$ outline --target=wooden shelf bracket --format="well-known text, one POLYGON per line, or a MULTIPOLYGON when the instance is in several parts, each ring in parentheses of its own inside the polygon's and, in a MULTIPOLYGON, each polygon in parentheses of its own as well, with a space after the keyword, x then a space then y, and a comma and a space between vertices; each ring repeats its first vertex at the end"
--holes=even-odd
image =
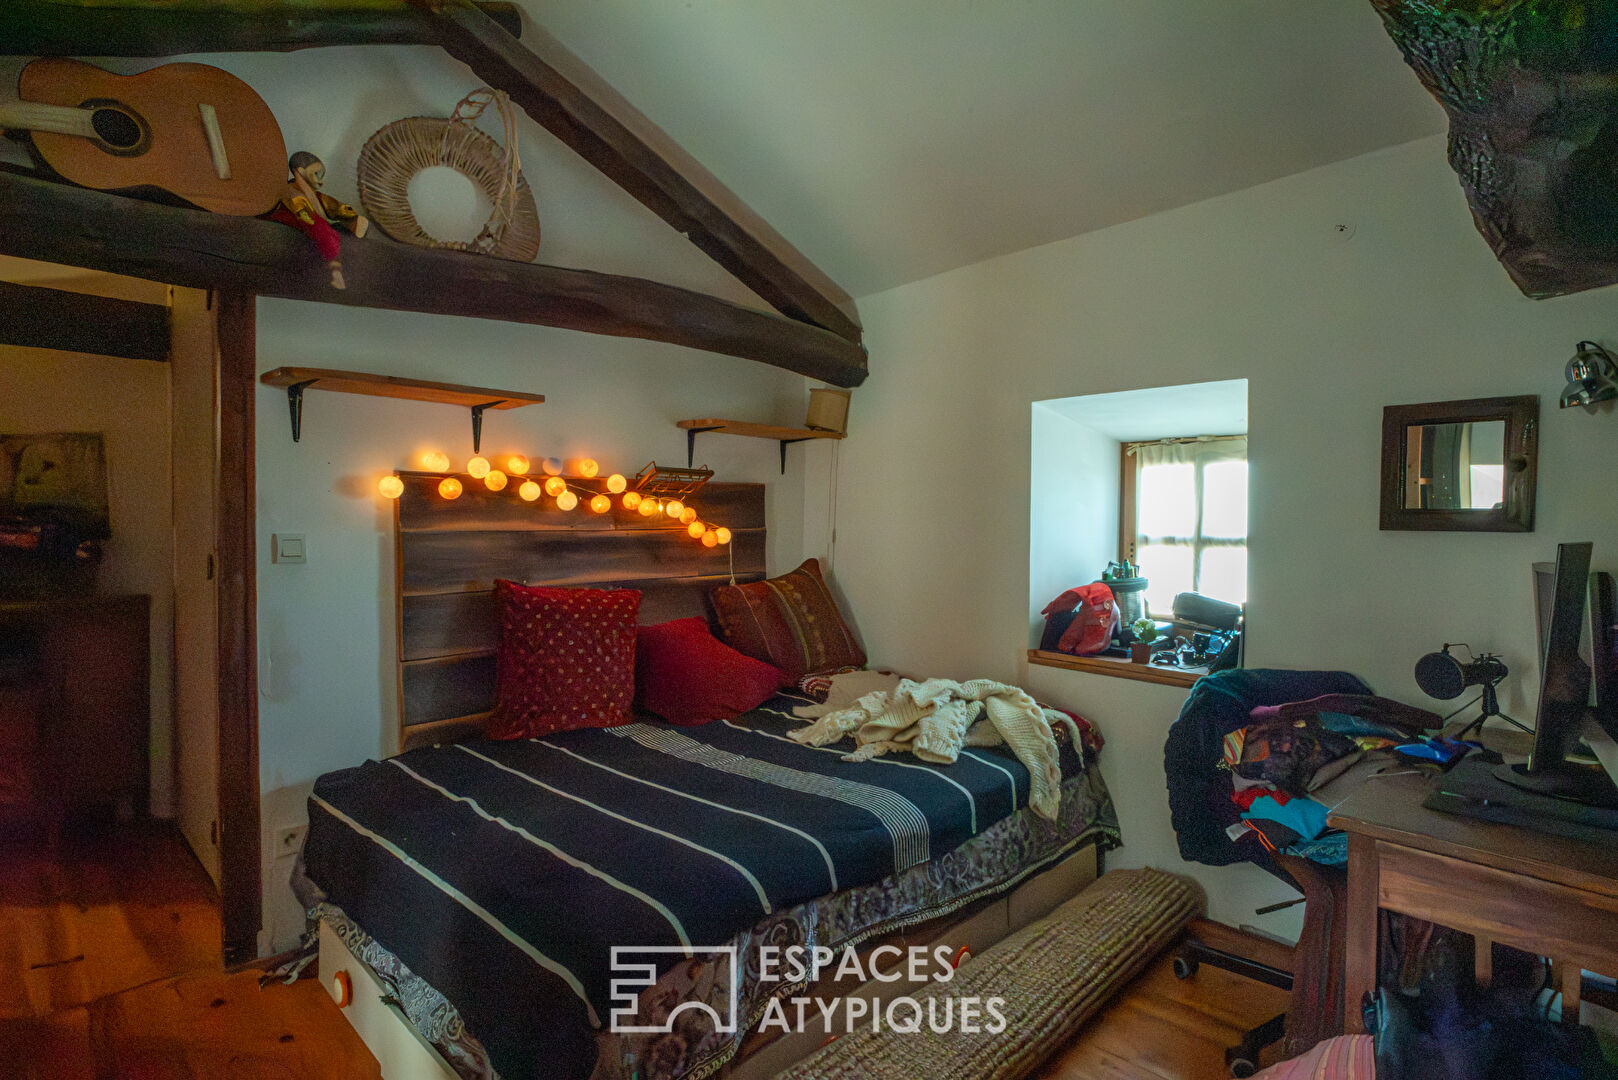
POLYGON ((472 431, 473 450, 474 454, 480 453, 483 414, 485 410, 498 407, 506 403, 502 400, 495 401, 470 407, 472 431))
POLYGON ((300 440, 304 390, 316 381, 311 379, 286 386, 290 417, 290 421, 292 440, 297 444, 300 440))

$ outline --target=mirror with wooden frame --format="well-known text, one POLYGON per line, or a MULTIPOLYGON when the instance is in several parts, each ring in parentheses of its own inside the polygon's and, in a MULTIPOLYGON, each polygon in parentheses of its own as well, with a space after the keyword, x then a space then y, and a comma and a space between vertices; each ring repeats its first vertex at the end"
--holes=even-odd
POLYGON ((1459 531, 1533 531, 1537 463, 1538 397, 1530 395, 1393 406, 1384 408, 1381 474, 1380 526, 1382 530, 1459 531))

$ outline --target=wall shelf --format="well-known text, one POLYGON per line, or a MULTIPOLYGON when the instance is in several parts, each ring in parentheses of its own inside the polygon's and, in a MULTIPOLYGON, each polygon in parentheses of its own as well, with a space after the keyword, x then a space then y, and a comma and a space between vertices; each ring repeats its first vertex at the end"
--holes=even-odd
POLYGON ((842 440, 847 433, 805 428, 793 428, 742 421, 713 418, 678 420, 677 426, 687 431, 688 469, 693 463, 696 434, 710 432, 776 440, 780 445, 781 470, 784 475, 786 464, 786 447, 793 443, 818 439, 842 440))
POLYGON ((474 453, 480 450, 482 414, 487 410, 507 410, 543 403, 547 399, 542 395, 341 370, 292 367, 281 367, 263 374, 260 380, 264 385, 287 389, 293 442, 300 440, 303 391, 311 388, 353 394, 458 405, 471 409, 474 453))

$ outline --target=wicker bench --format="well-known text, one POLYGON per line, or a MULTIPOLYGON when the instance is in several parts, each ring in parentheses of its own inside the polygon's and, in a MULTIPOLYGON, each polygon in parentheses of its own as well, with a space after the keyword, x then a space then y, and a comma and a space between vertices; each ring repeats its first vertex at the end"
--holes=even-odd
POLYGON ((875 1034, 867 1026, 839 1038, 778 1076, 782 1080, 1010 1080, 1028 1075, 1054 1053, 1100 1007, 1172 941, 1205 904, 1198 888, 1184 879, 1151 869, 1111 871, 1041 920, 1008 937, 957 970, 952 981, 932 983, 912 996, 922 1009, 920 1030, 911 1034, 885 1029, 875 1034), (976 1032, 962 1031, 958 1025, 945 1034, 934 1034, 927 1021, 929 1006, 941 1012, 948 999, 963 1000, 1000 998, 1004 1024, 984 1024, 996 1016, 980 1014, 976 1032))

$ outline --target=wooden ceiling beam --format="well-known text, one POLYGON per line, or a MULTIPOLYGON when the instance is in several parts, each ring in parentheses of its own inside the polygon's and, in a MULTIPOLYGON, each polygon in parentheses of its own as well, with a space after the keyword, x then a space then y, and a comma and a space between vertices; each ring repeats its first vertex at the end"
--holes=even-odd
MULTIPOLYGON (((91 7, 78 0, 6 0, 0 7, 0 51, 13 55, 163 57, 195 52, 288 51, 320 46, 386 44, 438 45, 438 19, 405 0, 373 0, 347 8, 337 3, 285 1, 273 7, 260 2, 221 0, 207 9, 101 4, 91 7)), ((521 11, 511 2, 488 2, 476 6, 510 35, 521 35, 521 11)))
POLYGON ((302 233, 268 220, 207 213, 83 189, 11 172, 0 172, 0 254, 52 261, 183 286, 231 290, 282 298, 518 322, 663 342, 758 361, 845 387, 859 386, 867 376, 864 349, 826 330, 695 292, 642 279, 507 260, 455 251, 414 247, 379 238, 345 239, 342 254, 347 290, 332 289, 328 271, 302 233))
POLYGON ((167 56, 187 52, 288 50, 327 45, 382 44, 436 44, 468 65, 481 80, 508 93, 535 120, 677 230, 788 319, 828 331, 856 347, 863 368, 862 330, 851 298, 679 146, 553 38, 534 27, 529 30, 538 52, 520 43, 521 13, 514 4, 447 0, 343 0, 219 0, 205 9, 148 6, 132 0, 114 0, 88 8, 81 0, 0 0, 0 51, 15 55, 167 56))
POLYGON ((440 44, 491 87, 505 91, 536 121, 687 238, 782 314, 825 328, 855 344, 863 337, 850 298, 650 121, 555 40, 537 31, 528 36, 546 55, 528 47, 468 0, 411 0, 434 12, 441 26, 440 44))
POLYGON ((169 310, 166 306, 44 287, 0 281, 0 344, 154 361, 168 361, 171 339, 169 310))

